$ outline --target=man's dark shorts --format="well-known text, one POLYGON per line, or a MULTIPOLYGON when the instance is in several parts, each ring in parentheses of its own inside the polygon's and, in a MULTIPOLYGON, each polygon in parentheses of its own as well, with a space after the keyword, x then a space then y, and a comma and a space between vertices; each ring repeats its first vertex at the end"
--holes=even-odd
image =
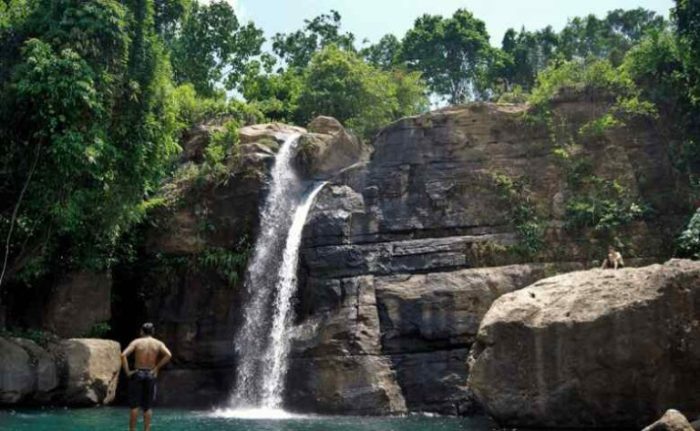
POLYGON ((144 369, 138 369, 130 378, 128 391, 129 405, 132 409, 140 407, 144 411, 150 410, 156 397, 156 378, 150 370, 144 369))

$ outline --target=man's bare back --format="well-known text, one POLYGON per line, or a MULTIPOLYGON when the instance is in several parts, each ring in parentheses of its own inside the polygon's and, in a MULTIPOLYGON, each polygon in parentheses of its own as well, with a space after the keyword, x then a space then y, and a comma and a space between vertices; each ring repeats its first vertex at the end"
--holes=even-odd
POLYGON ((158 364, 158 360, 161 355, 168 357, 172 355, 163 342, 147 335, 146 337, 135 339, 127 348, 124 353, 126 357, 133 351, 135 359, 134 362, 134 367, 137 369, 143 369, 154 370, 158 364))

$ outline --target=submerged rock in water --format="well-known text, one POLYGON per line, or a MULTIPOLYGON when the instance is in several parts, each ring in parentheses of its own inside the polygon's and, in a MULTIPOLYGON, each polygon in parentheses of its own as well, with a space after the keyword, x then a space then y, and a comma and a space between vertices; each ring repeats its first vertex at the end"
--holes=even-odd
POLYGON ((700 373, 700 262, 674 260, 665 264, 633 269, 576 272, 547 279, 498 299, 483 319, 470 359, 469 385, 488 412, 505 426, 550 427, 639 427, 650 422, 671 405, 693 415, 700 413, 700 393, 697 389, 697 377, 700 373))
POLYGON ((682 413, 674 409, 670 409, 657 421, 642 430, 643 431, 696 431, 693 427, 682 413))

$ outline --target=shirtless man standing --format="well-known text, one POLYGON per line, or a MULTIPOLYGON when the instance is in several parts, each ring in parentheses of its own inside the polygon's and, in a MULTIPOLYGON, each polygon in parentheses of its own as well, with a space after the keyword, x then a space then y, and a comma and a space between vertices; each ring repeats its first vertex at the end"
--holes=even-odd
POLYGON ((129 431, 135 431, 139 406, 142 410, 144 419, 144 431, 150 431, 152 412, 151 407, 156 395, 156 380, 159 370, 170 361, 172 355, 164 343, 154 338, 154 325, 150 323, 143 323, 141 330, 141 337, 131 342, 121 355, 122 367, 129 379, 128 397, 131 410, 130 412, 129 431), (131 353, 135 353, 134 370, 129 369, 128 357, 131 353))

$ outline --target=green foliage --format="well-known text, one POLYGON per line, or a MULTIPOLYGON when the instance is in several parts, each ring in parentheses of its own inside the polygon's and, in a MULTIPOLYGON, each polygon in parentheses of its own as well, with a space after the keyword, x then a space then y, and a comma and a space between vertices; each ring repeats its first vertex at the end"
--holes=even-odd
POLYGON ((690 220, 687 226, 677 239, 677 253, 679 257, 691 258, 696 260, 700 259, 700 209, 695 211, 695 213, 690 220))
POLYGON ((497 172, 491 172, 491 178, 503 201, 509 205, 510 211, 511 223, 515 227, 519 240, 518 246, 514 247, 515 252, 527 258, 533 258, 542 249, 544 242, 545 226, 538 213, 537 209, 527 182, 525 178, 519 178, 515 179, 505 174, 497 172))
POLYGON ((486 90, 483 86, 483 77, 494 60, 495 50, 489 45, 489 37, 484 22, 476 18, 468 11, 460 8, 450 19, 439 16, 424 15, 416 20, 413 28, 408 31, 402 42, 401 58, 411 70, 420 72, 428 84, 433 93, 445 98, 452 104, 463 103, 473 98, 477 98, 486 90))
POLYGON ((629 75, 620 72, 607 60, 592 59, 587 61, 565 61, 548 67, 538 75, 537 84, 533 90, 529 101, 535 108, 547 104, 564 88, 596 90, 610 95, 627 94, 634 92, 634 85, 629 75))
POLYGON ((559 35, 559 49, 565 59, 594 57, 608 60, 616 65, 620 64, 625 54, 633 45, 637 43, 648 33, 663 30, 667 24, 665 20, 654 12, 640 8, 629 10, 618 9, 609 12, 605 18, 599 19, 593 15, 582 18, 575 18, 571 20, 559 35))
POLYGON ((308 65, 315 53, 333 44, 340 49, 353 52, 355 36, 351 33, 341 33, 341 16, 336 10, 331 10, 329 14, 323 14, 311 20, 305 20, 305 28, 289 34, 278 34, 273 37, 273 50, 291 69, 302 69, 308 65))
POLYGON ((111 325, 107 322, 101 322, 93 325, 84 337, 89 338, 95 338, 99 339, 106 338, 111 331, 111 325))
POLYGON ((527 31, 523 28, 519 33, 512 29, 507 30, 502 42, 502 50, 506 57, 506 62, 497 79, 502 80, 507 91, 511 91, 516 87, 528 92, 534 86, 538 73, 546 68, 551 60, 554 59, 559 37, 550 26, 542 30, 534 32, 527 31))
POLYGON ((154 190, 178 147, 175 142, 176 116, 172 102, 168 62, 153 29, 152 4, 146 1, 130 1, 126 7, 116 0, 97 0, 89 2, 74 0, 38 0, 26 3, 24 18, 15 23, 11 33, 0 32, 0 80, 0 137, 5 147, 0 160, 0 171, 7 173, 0 184, 0 232, 4 240, 12 228, 8 275, 25 280, 36 278, 51 269, 78 267, 101 268, 111 264, 113 247, 120 236, 138 217, 138 207, 144 195, 154 190), (18 208, 16 220, 11 215, 18 208))
POLYGON ((637 201, 618 182, 603 180, 594 176, 585 179, 582 183, 586 187, 583 192, 580 191, 567 202, 567 227, 571 229, 591 228, 595 231, 613 234, 618 229, 636 220, 643 218, 650 211, 647 207, 637 201))
POLYGON ((386 72, 376 69, 364 62, 358 55, 331 45, 315 55, 305 73, 302 92, 299 98, 297 116, 302 124, 319 115, 331 115, 361 135, 368 136, 391 121, 407 114, 420 112, 428 104, 419 74, 398 71, 386 72))
POLYGON ((293 123, 298 109, 298 101, 303 88, 303 77, 297 70, 291 69, 277 73, 262 73, 259 62, 251 63, 242 83, 242 92, 246 100, 254 103, 264 114, 266 118, 276 121, 293 123))
POLYGON ((247 125, 260 123, 265 121, 266 117, 256 104, 245 103, 235 100, 226 100, 223 96, 213 97, 203 97, 198 94, 192 84, 183 84, 175 89, 173 93, 173 99, 178 116, 178 120, 179 130, 207 121, 222 119, 234 119, 241 125, 247 125))
POLYGON ((520 85, 515 85, 511 91, 501 94, 498 99, 497 103, 501 104, 505 104, 526 103, 529 98, 529 94, 526 93, 520 85))
POLYGON ((249 58, 260 54, 263 41, 262 31, 252 24, 240 25, 232 6, 226 0, 216 0, 207 5, 193 2, 181 29, 169 43, 172 51, 171 56, 175 79, 178 84, 191 83, 200 95, 210 97, 217 93, 216 85, 223 82, 225 88, 231 90, 237 87, 245 72, 249 58))
POLYGON ((192 0, 154 0, 154 21, 156 32, 166 39, 170 39, 174 37, 180 23, 187 13, 191 6, 192 0))
POLYGON ((204 162, 202 168, 201 173, 214 178, 220 178, 224 180, 228 178, 229 171, 226 167, 226 162, 237 159, 239 155, 239 135, 238 130, 240 126, 239 122, 235 120, 230 120, 225 123, 222 131, 213 134, 209 143, 204 150, 204 162))
POLYGON ((679 44, 682 46, 682 56, 685 69, 684 73, 690 86, 689 90, 691 99, 696 107, 700 104, 700 33, 698 30, 700 27, 700 4, 695 0, 676 0, 676 7, 673 12, 676 22, 676 26, 679 44))
POLYGON ((697 120, 700 116, 700 106, 695 101, 693 81, 700 76, 692 67, 688 67, 687 59, 693 55, 688 52, 688 46, 681 30, 675 35, 669 32, 663 32, 651 35, 630 51, 621 67, 634 79, 640 91, 640 99, 651 101, 668 121, 663 122, 664 129, 674 137, 669 143, 669 152, 673 163, 679 174, 686 177, 692 185, 700 175, 700 124, 697 120))
POLYGON ((211 274, 225 282, 226 287, 233 288, 241 281, 252 249, 248 239, 244 235, 233 248, 209 247, 196 254, 185 256, 158 254, 150 256, 147 264, 148 272, 153 279, 151 289, 166 289, 185 274, 197 274, 201 276, 205 273, 211 274))
POLYGON ((554 150, 554 154, 558 159, 565 173, 568 187, 571 194, 566 204, 566 218, 567 228, 573 230, 586 228, 609 237, 614 236, 616 230, 636 220, 641 219, 649 214, 651 210, 648 206, 641 202, 616 180, 606 180, 595 175, 593 171, 593 164, 585 155, 576 153, 571 149, 560 146, 554 150))
POLYGON ((600 136, 604 134, 604 132, 618 126, 622 123, 616 119, 613 114, 609 112, 586 124, 580 128, 579 134, 583 136, 600 136))
POLYGON ((58 341, 58 337, 54 334, 46 331, 34 329, 14 329, 6 330, 0 329, 0 337, 7 338, 20 338, 32 341, 42 347, 47 347, 52 342, 58 341))
POLYGON ((201 268, 215 271, 231 287, 235 286, 243 274, 250 254, 251 248, 246 239, 243 239, 237 246, 235 251, 219 248, 211 248, 206 250, 197 257, 197 265, 201 268))
POLYGON ((578 17, 570 20, 563 30, 557 34, 550 26, 538 31, 528 31, 524 28, 519 32, 509 28, 502 42, 502 50, 506 55, 505 65, 496 74, 496 80, 501 81, 503 91, 510 91, 517 85, 529 92, 536 84, 538 74, 554 63, 563 61, 600 59, 609 61, 613 66, 619 65, 628 51, 647 36, 664 30, 669 25, 663 18, 648 10, 639 8, 630 10, 612 10, 602 19, 590 14, 582 18, 578 17))
POLYGON ((360 53, 369 64, 375 67, 385 70, 389 70, 400 67, 400 57, 402 45, 400 41, 393 34, 389 34, 382 37, 378 43, 363 48, 360 53))

